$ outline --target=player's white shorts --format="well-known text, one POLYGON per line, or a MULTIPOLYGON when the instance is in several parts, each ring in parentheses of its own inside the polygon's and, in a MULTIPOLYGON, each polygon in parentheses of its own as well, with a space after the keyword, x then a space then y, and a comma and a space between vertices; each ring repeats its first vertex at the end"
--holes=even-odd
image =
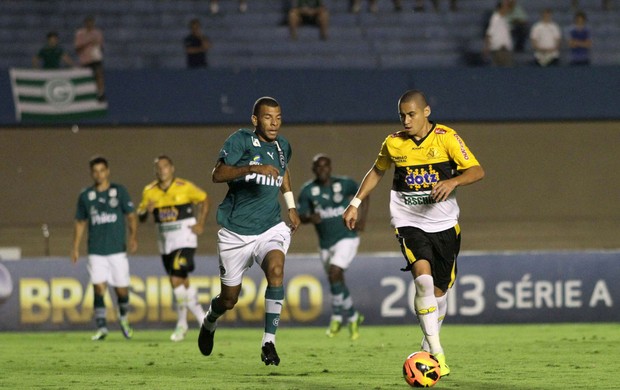
POLYGON ((320 258, 327 273, 330 265, 333 265, 345 270, 349 267, 357 253, 360 242, 360 237, 355 237, 351 238, 345 238, 339 241, 331 247, 327 249, 320 249, 320 258))
POLYGON ((106 282, 111 286, 116 287, 128 287, 130 283, 129 266, 127 255, 125 252, 108 255, 100 255, 88 254, 88 264, 87 268, 92 282, 94 284, 98 284, 106 282))
POLYGON ((260 265, 268 252, 275 250, 279 250, 286 254, 290 245, 291 235, 291 230, 283 221, 259 235, 241 235, 222 227, 218 232, 218 238, 217 243, 220 268, 220 274, 221 282, 227 286, 237 286, 241 284, 244 273, 252 266, 254 262, 260 265))

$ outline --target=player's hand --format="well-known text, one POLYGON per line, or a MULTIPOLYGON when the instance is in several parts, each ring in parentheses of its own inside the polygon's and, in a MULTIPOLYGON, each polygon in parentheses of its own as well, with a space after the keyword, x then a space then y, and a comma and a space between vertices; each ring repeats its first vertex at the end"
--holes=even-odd
POLYGON ((367 222, 363 219, 359 219, 361 220, 356 221, 354 229, 357 232, 363 232, 365 228, 365 223, 367 222))
POLYGON ((344 223, 349 230, 354 230, 356 227, 356 225, 358 217, 358 208, 350 205, 345 209, 345 211, 343 215, 343 219, 344 223))
POLYGON ((269 177, 270 176, 274 178, 277 178, 280 174, 280 173, 279 169, 274 166, 270 165, 254 165, 252 169, 255 172, 269 177))
POLYGON ((138 243, 136 238, 135 237, 131 238, 131 236, 128 241, 128 251, 131 253, 136 253, 136 252, 138 248, 138 243))
POLYGON ((197 235, 201 235, 204 231, 204 226, 203 226, 199 224, 195 224, 195 225, 190 226, 191 231, 195 234, 197 235))
POLYGON ((156 202, 152 200, 150 200, 147 205, 147 208, 148 214, 152 214, 155 208, 156 202))
POLYGON ((435 202, 440 202, 446 200, 451 193, 452 193, 457 186, 455 181, 451 180, 446 180, 444 181, 440 181, 432 188, 431 192, 431 196, 435 202))
POLYGON ((292 208, 288 210, 288 216, 290 221, 289 226, 291 230, 291 234, 294 234, 297 230, 301 223, 301 221, 296 208, 292 208))
POLYGON ((73 264, 76 264, 78 262, 79 258, 79 250, 77 249, 73 249, 71 253, 71 259, 73 264))
POLYGON ((309 215, 309 221, 315 225, 321 223, 322 219, 321 220, 320 214, 316 213, 309 215))

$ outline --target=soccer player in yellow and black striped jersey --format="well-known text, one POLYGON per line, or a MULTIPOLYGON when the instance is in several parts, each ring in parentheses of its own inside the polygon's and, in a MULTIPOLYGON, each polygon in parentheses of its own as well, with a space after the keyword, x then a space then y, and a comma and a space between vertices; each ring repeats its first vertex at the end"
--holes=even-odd
POLYGON ((174 177, 175 170, 171 158, 162 154, 155 159, 155 174, 157 179, 146 186, 143 191, 142 199, 137 211, 141 222, 145 222, 150 212, 154 215, 158 231, 158 244, 165 269, 170 278, 175 297, 178 319, 174 333, 169 337, 173 341, 183 341, 188 328, 187 319, 187 308, 191 311, 197 319, 200 327, 205 314, 197 299, 197 292, 195 288, 190 286, 188 274, 194 270, 194 256, 197 246, 197 235, 202 234, 209 209, 207 193, 189 181, 174 177))
POLYGON ((439 360, 442 377, 450 373, 440 341, 439 331, 447 310, 447 291, 454 283, 457 271, 456 261, 460 248, 460 229, 458 223, 459 209, 456 199, 456 188, 479 181, 484 177, 484 170, 462 139, 452 128, 429 121, 431 110, 423 93, 417 90, 410 90, 401 96, 398 103, 400 119, 404 129, 387 137, 375 162, 364 178, 356 195, 351 201, 343 216, 345 223, 349 229, 354 229, 358 216, 358 208, 380 181, 391 165, 395 166, 390 199, 391 223, 395 229, 396 235, 406 262, 404 270, 412 273, 416 289, 414 305, 424 336, 421 349, 431 352, 439 360))

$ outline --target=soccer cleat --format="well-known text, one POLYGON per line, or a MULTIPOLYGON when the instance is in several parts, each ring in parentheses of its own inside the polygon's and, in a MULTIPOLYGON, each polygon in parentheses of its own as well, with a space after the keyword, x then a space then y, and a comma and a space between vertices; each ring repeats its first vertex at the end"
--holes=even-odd
POLYGON ((337 335, 341 329, 342 326, 342 322, 338 320, 332 319, 330 323, 329 327, 326 332, 326 335, 331 338, 337 335))
POLYGON ((212 332, 207 329, 203 326, 201 326, 199 335, 198 340, 198 345, 201 352, 204 356, 209 356, 212 352, 214 344, 214 336, 215 330, 212 332))
POLYGON ((360 337, 359 331, 359 327, 363 322, 365 318, 361 313, 357 312, 357 320, 353 321, 348 324, 350 335, 351 340, 356 340, 360 337))
POLYGON ((170 339, 171 341, 178 342, 184 340, 186 334, 188 330, 186 326, 184 326, 178 325, 175 329, 173 333, 171 334, 170 339))
POLYGON ((272 342, 267 342, 262 346, 261 359, 266 365, 274 365, 278 366, 280 362, 280 359, 276 351, 275 346, 272 342))
POLYGON ((121 330, 123 334, 123 336, 127 339, 131 339, 133 335, 133 329, 129 324, 128 320, 125 319, 120 321, 121 330))
POLYGON ((91 340, 94 341, 100 341, 105 339, 108 334, 108 329, 104 327, 105 328, 99 328, 96 334, 91 337, 91 340))
POLYGON ((446 358, 444 353, 439 353, 437 354, 433 354, 438 361, 440 365, 440 371, 441 377, 448 376, 450 373, 450 369, 449 367, 446 363, 446 358))

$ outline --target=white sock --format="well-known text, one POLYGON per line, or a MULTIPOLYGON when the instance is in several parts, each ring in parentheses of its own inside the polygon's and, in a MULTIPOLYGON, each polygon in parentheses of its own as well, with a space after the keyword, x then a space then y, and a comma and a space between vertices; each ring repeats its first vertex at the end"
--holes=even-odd
POLYGON ((178 316, 177 322, 177 326, 181 326, 187 328, 187 306, 188 302, 187 291, 184 285, 180 285, 173 289, 176 304, 177 318, 178 316))
MULTIPOLYGON (((440 334, 442 324, 444 319, 447 312, 447 293, 440 297, 437 297, 438 309, 438 324, 439 332, 440 334)), ((421 350, 430 351, 430 346, 425 337, 423 338, 421 346, 421 350)))
POLYGON ((416 288, 416 293, 414 301, 416 313, 421 327, 426 339, 430 346, 431 353, 443 353, 439 338, 439 327, 438 320, 439 316, 438 309, 438 303, 434 293, 433 279, 431 275, 421 275, 414 280, 416 288))
POLYGON ((205 316, 205 313, 201 305, 198 303, 197 292, 196 287, 191 286, 186 289, 187 295, 187 307, 197 319, 199 327, 200 327, 205 316))

